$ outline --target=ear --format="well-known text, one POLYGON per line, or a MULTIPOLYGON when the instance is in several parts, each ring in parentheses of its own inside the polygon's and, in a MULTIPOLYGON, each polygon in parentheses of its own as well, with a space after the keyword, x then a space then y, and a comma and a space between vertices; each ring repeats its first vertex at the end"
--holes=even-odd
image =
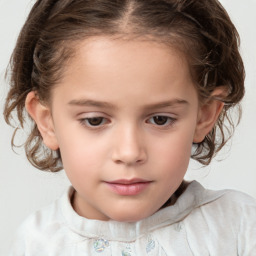
POLYGON ((31 117, 35 122, 40 133, 43 139, 44 144, 49 148, 53 150, 57 150, 59 148, 54 129, 54 125, 51 113, 50 108, 49 108, 41 103, 37 95, 36 96, 36 92, 32 91, 33 92, 29 92, 26 98, 25 105, 27 111, 31 117))
POLYGON ((202 142, 207 134, 211 131, 215 124, 224 106, 224 103, 217 99, 221 99, 226 93, 226 91, 224 87, 220 87, 215 90, 214 91, 211 95, 210 100, 209 100, 202 104, 199 108, 197 124, 195 132, 193 141, 194 143, 198 143, 202 142))

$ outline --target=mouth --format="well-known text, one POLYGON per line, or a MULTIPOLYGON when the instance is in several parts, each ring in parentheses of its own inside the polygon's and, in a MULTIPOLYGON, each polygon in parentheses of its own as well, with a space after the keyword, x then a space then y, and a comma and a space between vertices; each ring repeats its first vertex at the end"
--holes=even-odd
POLYGON ((119 179, 121 180, 116 180, 108 182, 105 182, 112 191, 120 195, 125 196, 132 196, 140 194, 143 191, 153 182, 151 181, 140 179, 129 179, 131 180, 123 179, 119 179))

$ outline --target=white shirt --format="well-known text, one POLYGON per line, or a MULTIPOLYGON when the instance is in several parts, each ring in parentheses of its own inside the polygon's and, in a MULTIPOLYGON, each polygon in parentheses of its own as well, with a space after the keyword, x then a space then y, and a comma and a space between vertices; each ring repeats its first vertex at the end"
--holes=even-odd
POLYGON ((217 191, 205 190, 198 182, 193 181, 179 198, 175 204, 160 210, 151 216, 135 223, 125 223, 113 221, 106 221, 90 220, 78 215, 71 206, 70 199, 74 190, 72 186, 63 196, 48 207, 36 212, 25 221, 19 231, 11 252, 10 256, 61 256, 100 255, 128 256, 137 255, 141 256, 146 255, 164 256, 169 255, 188 256, 192 255, 201 256, 236 256, 256 256, 256 200, 242 193, 230 190, 217 191))

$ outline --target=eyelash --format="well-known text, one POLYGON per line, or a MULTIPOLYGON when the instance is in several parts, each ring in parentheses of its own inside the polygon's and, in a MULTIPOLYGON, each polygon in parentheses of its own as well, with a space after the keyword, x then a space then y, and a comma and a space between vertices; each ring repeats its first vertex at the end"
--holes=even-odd
POLYGON ((169 116, 163 115, 155 115, 151 117, 147 120, 151 120, 152 118, 153 122, 149 122, 156 126, 159 127, 168 127, 173 125, 177 120, 178 119, 169 116), (158 118, 165 119, 163 123, 164 124, 156 124, 156 118, 158 118))
POLYGON ((96 117, 84 118, 79 120, 82 125, 85 126, 90 127, 88 128, 96 129, 104 125, 107 121, 107 119, 103 117, 99 116, 94 116, 96 117), (93 120, 96 121, 96 119, 100 119, 97 121, 100 121, 99 124, 94 125, 89 122, 92 122, 93 120))
MULTIPOLYGON (((169 116, 163 115, 154 115, 147 119, 146 123, 152 124, 153 125, 157 127, 164 128, 168 128, 168 127, 173 125, 177 120, 178 119, 169 116), (156 118, 160 118, 160 121, 163 124, 157 124, 156 122, 156 118), (163 119, 165 120, 161 120, 161 119, 163 119)), ((106 118, 99 116, 94 116, 96 117, 85 118, 79 119, 79 120, 82 125, 92 129, 97 129, 105 127, 103 126, 110 122, 106 118), (95 123, 97 124, 92 124, 92 121, 99 121, 95 123)))

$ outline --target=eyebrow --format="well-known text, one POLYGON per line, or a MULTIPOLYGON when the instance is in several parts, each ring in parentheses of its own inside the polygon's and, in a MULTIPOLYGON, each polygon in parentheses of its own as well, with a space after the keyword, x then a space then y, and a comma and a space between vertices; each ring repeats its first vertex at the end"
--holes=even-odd
MULTIPOLYGON (((92 106, 102 108, 116 109, 116 106, 108 102, 100 101, 85 99, 79 99, 75 100, 71 100, 68 104, 68 105, 79 106, 92 106)), ((176 105, 189 105, 188 101, 181 99, 172 99, 174 100, 167 101, 151 104, 144 106, 145 109, 156 109, 168 107, 172 107, 176 105)))
POLYGON ((75 100, 71 100, 68 104, 68 105, 81 106, 93 106, 103 108, 110 108, 112 109, 117 108, 112 104, 107 102, 99 101, 84 99, 79 99, 75 100))
POLYGON ((181 99, 174 99, 172 100, 166 101, 158 103, 146 105, 145 108, 146 109, 156 109, 168 107, 172 107, 178 105, 189 105, 188 101, 181 99))

